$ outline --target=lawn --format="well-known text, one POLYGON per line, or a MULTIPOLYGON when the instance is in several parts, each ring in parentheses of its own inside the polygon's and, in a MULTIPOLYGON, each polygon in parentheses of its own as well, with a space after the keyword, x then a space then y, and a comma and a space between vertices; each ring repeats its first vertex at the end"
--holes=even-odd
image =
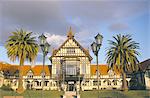
MULTIPOLYGON (((132 90, 124 92, 115 90, 108 91, 106 90, 101 90, 100 92, 99 90, 99 94, 100 98, 150 98, 150 91, 146 90, 132 90)), ((96 91, 83 91, 85 92, 81 92, 81 98, 97 98, 98 94, 98 92, 96 91)))
MULTIPOLYGON (((42 98, 42 91, 40 90, 37 91, 33 90, 27 90, 22 94, 21 95, 16 93, 17 92, 12 91, 8 91, 0 90, 0 98, 3 98, 3 96, 24 96, 24 98, 42 98)), ((55 91, 43 91, 43 98, 60 98, 60 96, 62 93, 63 92, 55 91)))
MULTIPOLYGON (((99 92, 100 98, 150 98, 150 91, 146 90, 132 90, 125 92, 113 90, 112 92, 112 90, 110 91, 104 90, 99 92)), ((0 98, 3 98, 3 96, 24 96, 24 98, 42 98, 42 91, 38 90, 40 91, 28 90, 24 92, 24 93, 20 95, 12 91, 5 91, 0 89, 0 98)), ((60 95, 64 94, 62 93, 64 92, 56 91, 44 91, 43 94, 43 98, 60 98, 60 95)), ((80 92, 81 96, 81 98, 97 98, 98 94, 98 92, 96 91, 83 91, 85 92, 80 92)))

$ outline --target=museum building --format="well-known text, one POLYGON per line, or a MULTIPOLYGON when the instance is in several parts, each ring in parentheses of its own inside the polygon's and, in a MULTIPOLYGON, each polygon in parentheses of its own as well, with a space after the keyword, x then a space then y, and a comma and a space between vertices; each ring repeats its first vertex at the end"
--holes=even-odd
MULTIPOLYGON (((52 65, 45 65, 44 67, 41 65, 33 65, 35 66, 26 65, 22 66, 23 72, 23 85, 25 89, 29 89, 42 90, 40 89, 47 90, 59 90, 70 91, 89 90, 98 89, 97 72, 97 65, 95 64, 91 64, 92 58, 90 55, 89 50, 81 46, 79 42, 75 39, 74 34, 71 29, 67 32, 67 38, 63 44, 57 49, 53 49, 52 56, 48 59, 50 60, 52 65), (44 76, 43 73, 43 68, 44 70, 44 76), (42 85, 43 82, 43 87, 42 85)), ((121 89, 122 83, 122 79, 120 71, 116 68, 112 69, 111 70, 107 64, 99 64, 99 88, 102 89, 121 89)), ((18 86, 18 70, 21 68, 17 65, 12 65, 5 63, 1 62, 0 67, 1 72, 0 79, 1 83, 6 84, 4 85, 10 84, 12 89, 16 90, 18 86)), ((129 82, 130 78, 127 78, 127 82, 129 85, 129 82)))

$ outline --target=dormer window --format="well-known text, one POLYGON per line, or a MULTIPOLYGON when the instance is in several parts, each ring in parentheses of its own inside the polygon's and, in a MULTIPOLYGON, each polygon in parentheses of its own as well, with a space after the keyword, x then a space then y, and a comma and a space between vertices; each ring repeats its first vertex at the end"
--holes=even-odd
POLYGON ((112 69, 111 69, 108 71, 109 77, 113 77, 115 75, 112 69))
POLYGON ((45 72, 41 72, 42 79, 43 78, 45 78, 45 72))
POLYGON ((33 78, 33 72, 30 70, 27 74, 27 78, 33 78))

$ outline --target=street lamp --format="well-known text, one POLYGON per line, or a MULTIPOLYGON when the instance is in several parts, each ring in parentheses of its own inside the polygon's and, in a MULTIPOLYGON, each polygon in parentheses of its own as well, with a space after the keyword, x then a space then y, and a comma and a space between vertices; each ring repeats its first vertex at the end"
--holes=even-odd
POLYGON ((77 96, 80 95, 80 87, 82 86, 80 85, 80 59, 79 58, 77 58, 76 63, 77 66, 76 66, 76 74, 77 74, 78 80, 79 81, 79 84, 78 85, 76 85, 77 96), (77 87, 77 86, 79 86, 77 87), (78 87, 79 87, 79 88, 78 87))
POLYGON ((63 89, 65 93, 65 60, 63 59, 61 60, 60 61, 62 67, 60 68, 62 68, 62 72, 60 73, 62 73, 63 83, 63 89))
POLYGON ((97 74, 98 88, 98 98, 99 98, 99 72, 98 59, 98 53, 102 44, 103 36, 98 33, 96 37, 95 38, 96 42, 93 42, 91 45, 92 50, 95 56, 96 56, 97 68, 97 74))
MULTIPOLYGON (((50 47, 51 46, 47 43, 46 39, 48 38, 43 34, 42 35, 38 37, 40 41, 40 46, 43 53, 43 63, 42 74, 41 72, 42 76, 42 89, 43 91, 44 84, 44 80, 45 74, 46 74, 44 70, 45 62, 45 58, 49 51, 50 47)), ((43 98, 43 95, 42 96, 43 98)))

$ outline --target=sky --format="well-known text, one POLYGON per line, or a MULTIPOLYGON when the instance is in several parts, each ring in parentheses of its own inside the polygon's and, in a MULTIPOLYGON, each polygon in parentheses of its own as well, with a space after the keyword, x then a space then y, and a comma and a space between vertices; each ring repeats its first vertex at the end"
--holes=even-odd
MULTIPOLYGON (((49 53, 46 58, 46 64, 52 64, 48 59, 51 55, 51 53, 54 48, 56 49, 67 39, 66 35, 71 25, 73 31, 75 35, 75 39, 85 48, 88 48, 90 51, 90 55, 93 57, 92 64, 96 63, 95 57, 92 52, 90 47, 91 43, 95 40, 94 37, 99 33, 103 35, 103 40, 101 48, 99 52, 99 64, 106 64, 106 48, 109 47, 108 40, 113 40, 112 37, 118 34, 128 34, 132 35, 133 40, 139 43, 140 48, 138 51, 142 54, 138 57, 139 61, 143 61, 150 58, 150 27, 150 0, 0 0, 0 61, 9 63, 14 64, 19 64, 18 61, 14 62, 10 61, 7 55, 7 51, 4 46, 6 41, 11 34, 11 32, 15 31, 21 28, 27 31, 32 31, 37 37, 43 33, 48 37, 47 40, 51 45, 51 49, 49 53)), ((34 64, 42 64, 42 54, 40 50, 34 64)), ((24 64, 30 64, 27 60, 24 64)))

